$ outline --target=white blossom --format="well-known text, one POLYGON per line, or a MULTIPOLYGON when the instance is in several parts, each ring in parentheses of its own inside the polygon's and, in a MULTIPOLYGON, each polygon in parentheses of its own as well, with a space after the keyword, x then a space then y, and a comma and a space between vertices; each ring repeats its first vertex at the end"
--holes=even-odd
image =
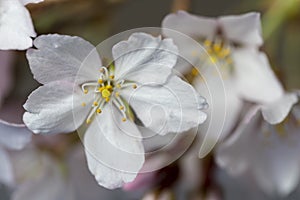
POLYGON ((223 139, 233 128, 239 119, 244 100, 259 104, 271 102, 275 99, 279 98, 283 93, 283 89, 272 70, 265 54, 259 51, 259 48, 263 42, 261 31, 260 15, 257 13, 249 13, 241 15, 224 16, 216 18, 198 16, 190 14, 184 11, 180 11, 166 16, 162 24, 165 35, 174 39, 174 43, 178 45, 180 54, 192 62, 191 64, 185 63, 176 66, 178 70, 184 73, 188 73, 193 65, 198 68, 201 78, 195 77, 193 84, 198 91, 206 98, 210 106, 208 111, 208 120, 204 124, 200 126, 200 131, 207 136, 204 142, 213 146, 220 135, 223 139), (185 37, 180 37, 167 29, 172 29, 185 34, 193 39, 203 45, 203 49, 197 47, 186 40, 185 37), (220 78, 223 82, 224 87, 220 87, 220 78), (223 125, 223 129, 219 127, 223 125), (215 66, 218 67, 216 71, 215 66))
POLYGON ((269 104, 252 108, 246 115, 244 119, 233 134, 222 144, 219 147, 216 154, 218 164, 227 170, 231 175, 238 176, 247 174, 251 174, 258 185, 261 189, 271 196, 285 196, 289 194, 296 188, 299 183, 300 173, 300 161, 299 157, 300 147, 299 122, 299 109, 296 104, 299 101, 297 95, 293 93, 287 93, 280 98, 269 104))
POLYGON ((85 146, 89 168, 96 178, 99 184, 109 188, 119 187, 126 182, 132 181, 144 163, 144 149, 141 141, 142 135, 133 121, 131 108, 144 126, 162 135, 172 131, 178 133, 197 126, 205 120, 206 116, 201 110, 206 105, 204 100, 199 96, 189 84, 172 74, 172 68, 175 64, 177 59, 177 48, 170 39, 163 39, 142 33, 133 33, 127 41, 121 41, 113 46, 112 51, 114 63, 107 66, 103 65, 93 45, 78 37, 74 37, 58 35, 47 35, 36 38, 33 45, 38 49, 28 49, 27 56, 34 78, 44 85, 40 87, 31 94, 23 107, 27 110, 23 118, 26 125, 35 133, 51 134, 56 133, 68 133, 82 126, 87 127, 82 141, 85 146), (152 112, 155 105, 163 108, 164 112, 152 112))
POLYGON ((32 46, 32 41, 31 37, 35 37, 36 36, 30 15, 28 11, 25 6, 30 3, 38 3, 44 0, 0 0, 0 50, 7 50, 11 49, 22 50, 27 49, 32 46))

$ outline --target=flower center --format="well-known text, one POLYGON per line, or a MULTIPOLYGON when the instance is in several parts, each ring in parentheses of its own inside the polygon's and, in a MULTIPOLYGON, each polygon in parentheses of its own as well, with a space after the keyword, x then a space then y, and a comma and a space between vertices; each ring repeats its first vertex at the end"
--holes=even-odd
MULTIPOLYGON (((86 122, 87 124, 91 123, 96 114, 101 114, 104 107, 107 103, 111 101, 115 107, 116 106, 123 116, 122 121, 126 121, 128 117, 128 112, 126 108, 127 103, 120 95, 121 90, 124 88, 131 87, 136 90, 137 86, 134 82, 123 80, 124 79, 119 80, 115 80, 114 74, 114 70, 106 67, 101 67, 100 72, 100 76, 97 81, 84 83, 81 87, 84 94, 88 94, 89 92, 93 92, 94 96, 94 100, 91 106, 91 110, 87 118, 86 122)), ((86 102, 82 102, 82 106, 86 106, 86 102)))
POLYGON ((224 65, 230 65, 232 62, 231 54, 231 50, 229 44, 228 44, 222 40, 218 39, 217 39, 213 41, 209 40, 205 40, 203 44, 210 57, 212 63, 217 63, 217 62, 224 65))

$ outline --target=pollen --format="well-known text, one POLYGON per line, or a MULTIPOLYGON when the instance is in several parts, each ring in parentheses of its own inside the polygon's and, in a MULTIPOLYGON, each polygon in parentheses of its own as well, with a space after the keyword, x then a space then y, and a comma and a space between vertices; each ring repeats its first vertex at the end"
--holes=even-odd
POLYGON ((192 76, 197 76, 199 74, 198 70, 194 67, 191 72, 192 76))
POLYGON ((101 84, 103 83, 103 79, 98 79, 98 83, 101 84))
POLYGON ((98 106, 98 102, 94 101, 96 102, 93 102, 94 107, 95 106, 98 106))
POLYGON ((84 107, 85 105, 86 107, 86 103, 84 101, 81 105, 84 107))
POLYGON ((114 79, 114 75, 110 75, 109 78, 113 80, 114 79))
POLYGON ((88 90, 86 88, 84 91, 84 94, 87 94, 88 92, 88 90))
POLYGON ((122 118, 122 121, 125 122, 128 120, 126 118, 122 118))
POLYGON ((119 97, 120 95, 119 91, 118 93, 117 91, 115 94, 116 97, 119 97))
POLYGON ((101 93, 103 98, 109 98, 111 95, 111 91, 110 93, 109 89, 105 88, 106 89, 103 89, 101 93))
POLYGON ((120 110, 124 110, 124 106, 120 106, 119 108, 120 110))
POLYGON ((121 84, 117 84, 116 86, 117 88, 121 88, 121 84))
POLYGON ((204 44, 206 47, 210 47, 212 43, 213 42, 209 40, 205 40, 204 43, 204 44))
POLYGON ((87 119, 86 122, 88 124, 92 123, 91 122, 91 119, 87 119))
POLYGON ((96 110, 96 111, 99 115, 102 111, 100 108, 96 110))
POLYGON ((132 89, 136 89, 137 87, 137 85, 135 83, 132 87, 134 88, 132 89))

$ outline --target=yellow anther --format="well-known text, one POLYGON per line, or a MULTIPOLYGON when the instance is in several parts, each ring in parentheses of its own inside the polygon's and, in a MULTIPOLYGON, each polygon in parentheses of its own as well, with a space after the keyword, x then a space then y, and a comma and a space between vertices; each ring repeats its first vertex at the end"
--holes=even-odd
POLYGON ((102 111, 100 108, 96 110, 96 111, 99 115, 102 111))
POLYGON ((120 106, 119 108, 120 110, 124 110, 124 106, 120 106))
POLYGON ((98 79, 98 83, 101 84, 103 83, 103 79, 98 79))
POLYGON ((86 107, 86 103, 83 102, 81 105, 84 107, 85 105, 86 107))
POLYGON ((212 55, 211 57, 210 55, 211 62, 214 64, 218 62, 218 58, 216 56, 212 55))
POLYGON ((98 102, 94 101, 96 102, 93 102, 94 107, 95 106, 98 106, 98 102))
POLYGON ((110 75, 109 77, 110 79, 114 79, 114 75, 110 75))
POLYGON ((120 93, 119 92, 115 92, 115 96, 118 97, 120 96, 120 93))
POLYGON ((206 40, 205 39, 204 44, 206 47, 210 47, 212 43, 210 40, 206 40))
POLYGON ((124 123, 127 119, 126 118, 122 118, 122 120, 124 123))
POLYGON ((121 88, 121 84, 117 84, 116 86, 117 88, 121 88))
POLYGON ((92 123, 91 122, 91 119, 87 119, 86 122, 88 124, 92 123))
POLYGON ((228 48, 224 49, 223 48, 222 52, 221 52, 224 57, 228 56, 230 54, 231 50, 228 48))
POLYGON ((110 98, 108 97, 104 99, 106 100, 104 101, 109 102, 110 98))
POLYGON ((84 94, 87 94, 88 92, 88 90, 86 88, 84 91, 84 94))
POLYGON ((194 67, 191 72, 192 76, 197 76, 199 74, 198 70, 194 67))
POLYGON ((219 52, 223 49, 222 48, 220 44, 214 44, 213 47, 214 51, 218 53, 219 52))
POLYGON ((134 88, 132 89, 136 89, 137 87, 137 85, 135 83, 132 87, 134 88))
POLYGON ((107 88, 103 89, 101 93, 103 98, 107 98, 111 96, 111 92, 107 89, 105 89, 107 88))
POLYGON ((109 90, 113 88, 111 85, 107 85, 106 88, 107 89, 109 90))

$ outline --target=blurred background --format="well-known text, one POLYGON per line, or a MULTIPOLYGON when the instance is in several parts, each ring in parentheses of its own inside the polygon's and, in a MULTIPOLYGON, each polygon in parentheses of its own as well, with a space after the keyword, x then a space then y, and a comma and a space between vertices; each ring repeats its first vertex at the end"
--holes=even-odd
MULTIPOLYGON (((96 45, 107 38, 119 32, 134 28, 143 27, 160 27, 162 19, 169 13, 180 9, 184 9, 195 14, 207 16, 217 16, 235 14, 239 14, 251 11, 256 11, 262 14, 263 35, 266 42, 262 48, 270 58, 272 66, 288 91, 300 87, 300 0, 192 0, 46 0, 42 3, 28 6, 34 22, 36 31, 38 35, 51 33, 55 33, 80 36, 96 45)), ((25 56, 25 52, 11 52, 13 57, 10 68, 5 72, 13 77, 12 84, 8 95, 1 108, 0 117, 16 122, 21 122, 21 115, 17 115, 8 114, 11 107, 15 108, 15 112, 22 113, 22 106, 30 92, 36 88, 38 84, 33 78, 29 69, 25 56)), ((277 198, 267 197, 248 180, 237 180, 229 176, 221 170, 217 170, 215 176, 222 190, 222 197, 227 200, 278 199, 295 200, 300 199, 300 189, 289 196, 284 198, 277 198)), ((141 197, 139 193, 132 192, 126 193, 120 189, 115 191, 110 191, 94 185, 94 190, 98 190, 99 198, 92 198, 86 200, 103 199, 140 199, 141 197)), ((6 187, 1 186, 1 200, 5 200, 9 199, 9 193, 6 187)))

